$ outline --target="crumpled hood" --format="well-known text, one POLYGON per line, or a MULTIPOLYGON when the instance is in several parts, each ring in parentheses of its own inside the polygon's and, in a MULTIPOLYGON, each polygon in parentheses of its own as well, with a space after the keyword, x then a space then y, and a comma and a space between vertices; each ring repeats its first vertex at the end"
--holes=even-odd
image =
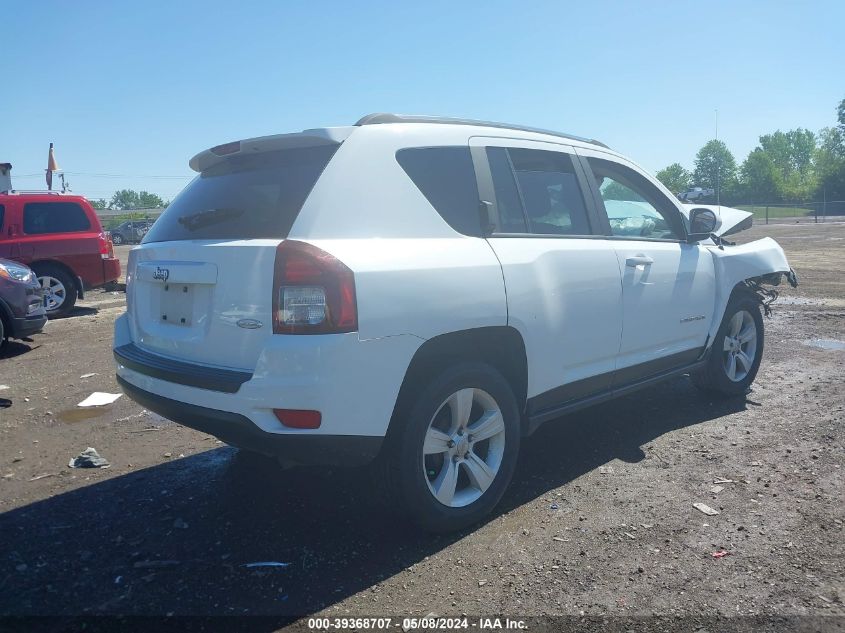
POLYGON ((753 214, 749 212, 738 209, 725 206, 693 204, 682 204, 684 214, 688 222, 690 211, 695 208, 703 208, 711 210, 715 213, 718 220, 717 226, 714 234, 721 237, 733 234, 747 229, 752 226, 753 214))

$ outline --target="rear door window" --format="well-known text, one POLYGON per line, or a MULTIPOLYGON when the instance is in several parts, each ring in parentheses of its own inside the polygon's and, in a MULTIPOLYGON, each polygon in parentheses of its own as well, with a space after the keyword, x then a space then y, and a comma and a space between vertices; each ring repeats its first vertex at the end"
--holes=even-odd
POLYGON ((306 199, 338 147, 332 145, 291 149, 244 156, 234 156, 210 167, 194 179, 171 203, 146 234, 143 243, 180 240, 282 238, 287 236, 306 199))
POLYGON ((397 151, 396 158, 400 165, 417 187, 448 224, 458 232, 466 235, 481 236, 481 226, 479 208, 480 203, 476 179, 469 146, 448 146, 441 147, 408 148, 397 151))
POLYGON ((589 235, 591 231, 584 199, 575 172, 571 155, 561 152, 519 148, 504 148, 492 147, 487 149, 496 192, 502 232, 525 232, 544 235, 589 235), (520 205, 524 219, 520 220, 516 205, 520 205))
MULTIPOLYGON (((0 205, 0 230, 2 230, 4 226, 5 207, 2 205, 0 205)), ((1 234, 0 237, 2 237, 1 234)))
POLYGON ((92 227, 85 211, 78 203, 58 201, 56 202, 41 202, 25 203, 23 211, 23 232, 30 235, 39 234, 60 233, 86 231, 92 227))

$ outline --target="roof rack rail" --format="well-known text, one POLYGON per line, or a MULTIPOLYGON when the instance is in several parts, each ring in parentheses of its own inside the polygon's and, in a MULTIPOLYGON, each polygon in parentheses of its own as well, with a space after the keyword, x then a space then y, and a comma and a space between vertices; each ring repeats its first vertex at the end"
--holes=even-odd
POLYGON ((564 133, 531 127, 504 123, 451 117, 424 115, 408 115, 388 113, 375 113, 364 116, 354 124, 357 126, 392 123, 427 123, 468 125, 507 129, 544 134, 591 144, 610 149, 607 145, 597 140, 564 133))
POLYGON ((71 192, 65 192, 49 190, 40 190, 32 189, 34 190, 10 189, 12 190, 7 190, 0 193, 11 195, 24 194, 33 194, 56 195, 65 195, 71 192))

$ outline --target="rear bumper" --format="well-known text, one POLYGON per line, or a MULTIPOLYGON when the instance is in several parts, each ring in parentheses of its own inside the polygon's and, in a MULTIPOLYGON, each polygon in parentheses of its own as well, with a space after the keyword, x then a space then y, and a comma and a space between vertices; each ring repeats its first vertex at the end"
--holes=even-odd
POLYGON ((103 259, 103 270, 104 278, 103 285, 118 280, 121 274, 121 265, 118 258, 103 259))
POLYGON ((118 375, 117 380, 124 392, 132 399, 148 409, 180 424, 212 435, 231 445, 261 453, 288 462, 306 465, 311 464, 338 465, 361 465, 372 461, 380 450, 383 438, 376 436, 315 435, 307 434, 281 434, 262 431, 243 415, 181 402, 160 396, 136 387, 118 375))
MULTIPOLYGON (((172 401, 228 413, 248 422, 260 433, 278 437, 309 436, 383 438, 386 434, 405 371, 422 340, 410 335, 401 335, 361 341, 356 333, 309 336, 268 336, 254 366, 249 368, 223 368, 195 362, 179 356, 177 345, 168 356, 130 336, 130 312, 119 317, 115 323, 114 350, 118 377, 136 389, 172 401), (322 418, 320 428, 306 430, 284 426, 274 413, 274 409, 286 409, 320 411, 322 418)), ((208 345, 220 345, 227 341, 209 340, 208 345)))
POLYGON ((248 381, 254 376, 248 372, 213 368, 174 360, 144 351, 132 343, 128 343, 113 349, 114 358, 119 364, 142 374, 170 382, 211 390, 229 393, 234 393, 238 391, 242 384, 248 381))

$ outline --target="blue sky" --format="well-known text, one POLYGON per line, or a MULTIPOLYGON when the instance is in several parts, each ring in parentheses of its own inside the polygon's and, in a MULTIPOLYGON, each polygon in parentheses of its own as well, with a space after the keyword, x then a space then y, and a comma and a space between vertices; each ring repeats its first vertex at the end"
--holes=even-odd
POLYGON ((827 2, 497 2, 337 2, 227 1, 67 2, 0 0, 3 22, 3 86, 0 101, 0 160, 14 163, 13 180, 17 188, 43 187, 48 142, 55 142, 57 159, 76 192, 95 198, 108 197, 117 188, 147 189, 170 199, 192 177, 186 161, 199 150, 234 139, 332 125, 346 125, 373 111, 439 114, 513 122, 598 138, 653 171, 677 160, 689 168, 700 145, 713 137, 714 109, 719 110, 719 134, 741 162, 763 133, 800 126, 815 130, 835 123, 835 106, 845 95, 845 39, 836 31, 845 21, 845 2, 827 2))

